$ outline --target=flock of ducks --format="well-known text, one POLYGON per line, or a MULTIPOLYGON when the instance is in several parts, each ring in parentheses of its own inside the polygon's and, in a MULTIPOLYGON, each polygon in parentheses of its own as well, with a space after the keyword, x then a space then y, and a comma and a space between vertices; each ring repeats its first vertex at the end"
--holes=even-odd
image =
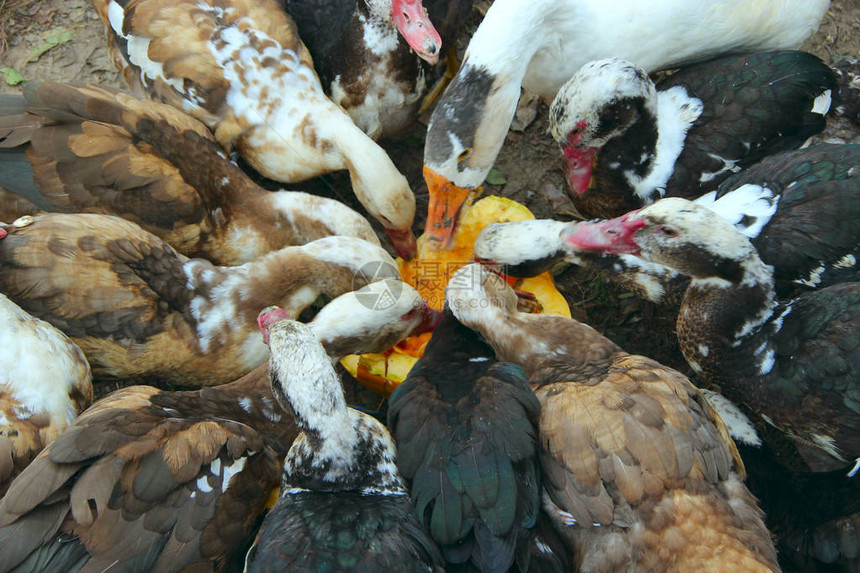
POLYGON ((633 2, 629 0, 495 1, 470 40, 463 63, 431 114, 425 145, 424 174, 431 195, 425 234, 440 250, 449 244, 462 206, 487 176, 505 139, 522 87, 554 101, 549 110, 550 134, 560 143, 571 199, 588 221, 537 220, 489 225, 474 243, 475 261, 456 272, 445 290, 445 311, 435 311, 406 283, 373 229, 381 227, 397 255, 415 256, 415 195, 376 139, 395 136, 414 122, 437 61, 457 62, 454 46, 472 2, 390 0, 92 0, 107 30, 111 54, 133 93, 92 85, 29 83, 22 97, 0 99, 0 161, 16 171, 3 182, 47 210, 0 225, 0 573, 32 571, 667 571, 860 571, 860 252, 860 145, 821 144, 798 149, 834 114, 859 117, 857 64, 829 65, 794 48, 814 32, 829 3, 823 0, 633 2), (629 354, 585 323, 526 311, 533 301, 499 276, 533 277, 561 260, 593 269, 653 302, 678 306, 677 335, 695 381, 645 356, 629 354), (387 402, 387 424, 349 405, 335 364, 347 354, 386 351, 406 337, 434 331, 422 357, 387 402), (266 191, 234 161, 236 154, 264 177, 286 184, 348 169, 352 190, 372 221, 338 201, 286 189, 266 191), (93 403, 93 382, 151 383, 122 388, 93 403), (654 85, 648 73, 683 66, 654 85))

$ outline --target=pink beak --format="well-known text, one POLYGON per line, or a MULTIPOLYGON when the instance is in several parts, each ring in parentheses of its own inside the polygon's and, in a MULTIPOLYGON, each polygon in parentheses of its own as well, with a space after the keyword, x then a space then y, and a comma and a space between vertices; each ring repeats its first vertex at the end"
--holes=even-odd
POLYGON ((578 223, 574 226, 572 231, 562 232, 561 237, 569 248, 576 250, 592 250, 620 254, 638 254, 640 248, 634 239, 636 233, 645 226, 645 222, 641 220, 627 220, 634 211, 618 218, 602 221, 578 223))
POLYGON ((413 50, 423 59, 434 66, 438 61, 442 45, 441 37, 429 19, 423 7, 421 0, 393 0, 391 17, 398 30, 413 50))
POLYGON ((260 312, 257 319, 258 327, 263 335, 264 343, 268 345, 269 343, 269 330, 272 325, 282 320, 289 319, 289 315, 282 309, 276 306, 268 306, 260 312))
POLYGON ((0 228, 0 239, 1 239, 7 236, 8 232, 4 229, 0 228))
POLYGON ((385 231, 394 250, 399 256, 406 260, 410 260, 417 254, 417 241, 415 236, 411 229, 403 230, 398 230, 386 228, 385 231))

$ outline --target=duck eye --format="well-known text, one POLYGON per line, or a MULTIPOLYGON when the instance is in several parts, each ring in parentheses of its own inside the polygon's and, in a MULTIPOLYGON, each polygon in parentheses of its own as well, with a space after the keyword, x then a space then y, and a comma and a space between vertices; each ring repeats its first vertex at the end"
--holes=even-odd
POLYGON ((663 225, 665 226, 659 226, 658 231, 662 236, 667 237, 678 237, 678 231, 672 227, 663 225))
POLYGON ((458 161, 463 161, 469 157, 471 153, 471 148, 467 148, 460 152, 458 156, 458 161))

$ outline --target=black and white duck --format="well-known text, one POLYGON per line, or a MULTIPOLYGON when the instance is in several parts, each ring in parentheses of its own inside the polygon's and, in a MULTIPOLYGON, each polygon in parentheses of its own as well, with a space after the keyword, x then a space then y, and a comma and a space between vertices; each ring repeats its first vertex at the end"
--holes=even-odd
POLYGON ((321 344, 306 325, 288 319, 276 309, 265 309, 260 316, 260 324, 271 353, 269 369, 273 393, 283 409, 293 414, 299 433, 286 456, 283 468, 281 497, 266 517, 246 559, 246 569, 249 573, 271 571, 442 571, 442 560, 437 548, 416 517, 406 484, 397 469, 394 443, 386 428, 375 418, 346 406, 339 378, 321 344))
POLYGON ((586 218, 612 218, 670 195, 693 199, 716 188, 723 179, 773 153, 799 147, 812 135, 822 131, 836 91, 836 74, 816 56, 804 52, 783 50, 724 57, 683 68, 655 85, 642 67, 617 58, 592 61, 576 72, 557 93, 549 112, 550 131, 562 148, 570 195, 576 209, 586 218))

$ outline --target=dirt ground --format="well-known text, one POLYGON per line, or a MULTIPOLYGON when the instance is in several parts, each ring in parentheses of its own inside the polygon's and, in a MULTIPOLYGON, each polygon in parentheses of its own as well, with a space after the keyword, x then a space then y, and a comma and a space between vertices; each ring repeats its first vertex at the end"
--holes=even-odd
MULTIPOLYGON (((122 88, 121 79, 108 55, 101 23, 87 0, 0 0, 0 86, 0 93, 19 93, 21 85, 6 85, 15 81, 14 71, 19 72, 23 80, 89 81, 122 88)), ((586 321, 630 351, 645 354, 689 373, 675 342, 673 312, 641 301, 604 280, 576 268, 560 269, 557 279, 570 304, 575 317, 586 321)), ((521 102, 520 127, 509 134, 496 167, 507 182, 501 185, 485 185, 485 194, 503 195, 525 203, 537 217, 569 218, 570 204, 565 194, 557 147, 546 132, 546 105, 534 99, 521 102)), ((831 7, 818 32, 804 47, 829 63, 842 57, 860 57, 860 0, 832 0, 831 7)), ((417 232, 423 227, 427 200, 426 187, 421 177, 423 126, 418 125, 403 139, 385 144, 397 164, 410 180, 418 198, 417 232)), ((859 133, 853 126, 832 124, 824 137, 856 142, 859 133)), ((347 189, 348 179, 336 173, 321 184, 323 188, 347 189)), ((338 197, 349 198, 352 194, 337 192, 338 197)), ((488 3, 477 2, 479 9, 488 3)), ((475 22, 481 17, 476 11, 475 22)))

